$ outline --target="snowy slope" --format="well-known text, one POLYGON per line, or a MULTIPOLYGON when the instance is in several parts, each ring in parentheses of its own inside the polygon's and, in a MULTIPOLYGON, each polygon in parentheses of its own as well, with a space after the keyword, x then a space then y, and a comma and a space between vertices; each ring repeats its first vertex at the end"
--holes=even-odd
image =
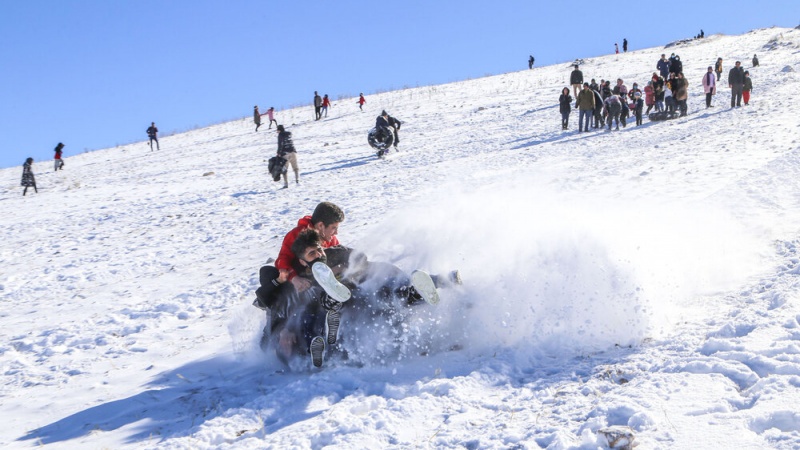
POLYGON ((572 69, 568 63, 446 85, 408 89, 368 97, 367 112, 359 112, 353 98, 336 101, 327 118, 315 123, 311 107, 278 112, 277 119, 293 132, 301 167, 301 184, 282 191, 266 174, 266 160, 275 153, 276 135, 245 119, 164 138, 157 153, 143 143, 66 157, 66 169, 53 174, 51 161, 35 162, 39 193, 21 197, 20 168, 0 170, 0 233, 0 411, 4 420, 0 445, 9 448, 404 448, 607 448, 597 430, 614 425, 631 427, 640 448, 800 448, 800 277, 800 123, 795 112, 800 110, 800 30, 774 28, 585 60, 584 77, 646 83, 661 52, 680 54, 690 86, 689 117, 610 132, 577 133, 577 111, 567 132, 561 132, 557 98, 572 69), (464 286, 442 292, 442 303, 410 317, 403 353, 377 356, 367 346, 353 350, 360 365, 331 362, 322 370, 283 371, 257 348, 264 314, 251 306, 259 267, 276 255, 283 235, 321 200, 339 204, 347 214, 339 240, 407 270, 462 270, 464 286), (722 56, 728 70, 737 58, 747 67, 756 53, 762 66, 750 69, 755 91, 749 107, 729 110, 729 90, 723 87, 706 110, 700 81, 706 67, 722 56), (402 121, 400 152, 378 161, 366 145, 366 133, 382 108, 402 121))

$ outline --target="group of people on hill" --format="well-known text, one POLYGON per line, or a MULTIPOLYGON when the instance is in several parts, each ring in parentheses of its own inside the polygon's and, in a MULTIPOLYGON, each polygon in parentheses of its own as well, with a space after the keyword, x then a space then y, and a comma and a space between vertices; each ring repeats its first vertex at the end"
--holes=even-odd
MULTIPOLYGON (((622 79, 617 79, 615 85, 611 87, 611 81, 601 79, 599 85, 594 79, 585 83, 583 74, 578 64, 573 65, 573 70, 570 75, 573 98, 568 87, 563 88, 559 97, 559 109, 561 116, 562 130, 568 130, 573 101, 575 101, 574 108, 579 110, 579 132, 588 132, 590 126, 603 129, 607 123, 609 131, 614 123, 618 131, 620 122, 625 128, 629 116, 633 114, 637 126, 642 124, 643 115, 649 115, 651 120, 661 120, 688 115, 688 94, 689 84, 683 73, 683 64, 679 55, 673 54, 668 59, 664 53, 656 64, 656 71, 643 89, 635 82, 629 90, 622 79), (654 115, 649 113, 654 109, 654 115)), ((745 105, 749 105, 752 82, 749 71, 744 70, 738 60, 728 74, 728 83, 731 90, 731 108, 740 107, 743 100, 745 105)), ((718 58, 714 67, 709 66, 702 79, 702 83, 706 97, 706 108, 712 107, 711 101, 723 71, 722 58, 718 58)), ((756 54, 753 58, 753 67, 757 67, 759 62, 756 54)))
MULTIPOLYGON (((267 312, 267 324, 263 330, 260 345, 263 351, 274 351, 279 360, 287 364, 294 357, 310 357, 313 367, 321 367, 327 355, 344 350, 341 346, 340 324, 371 321, 380 316, 391 322, 404 315, 397 310, 424 304, 436 304, 438 300, 437 288, 460 284, 460 276, 456 270, 444 277, 432 277, 423 272, 416 271, 409 275, 390 263, 369 261, 363 253, 340 244, 337 237, 340 225, 345 219, 345 214, 339 206, 329 202, 321 202, 315 208, 312 214, 299 219, 296 227, 286 234, 274 264, 261 267, 259 274, 260 287, 256 291, 256 298, 253 305, 267 312)), ((397 329, 403 330, 398 322, 397 329)))

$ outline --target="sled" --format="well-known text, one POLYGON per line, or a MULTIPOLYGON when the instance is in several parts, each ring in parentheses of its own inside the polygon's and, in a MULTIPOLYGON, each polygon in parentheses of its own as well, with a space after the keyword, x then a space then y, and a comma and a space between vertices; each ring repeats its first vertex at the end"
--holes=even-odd
POLYGON ((395 139, 394 131, 390 128, 386 127, 382 127, 379 134, 379 130, 377 127, 370 130, 368 134, 368 141, 371 147, 378 150, 378 157, 382 156, 392 145, 395 139))

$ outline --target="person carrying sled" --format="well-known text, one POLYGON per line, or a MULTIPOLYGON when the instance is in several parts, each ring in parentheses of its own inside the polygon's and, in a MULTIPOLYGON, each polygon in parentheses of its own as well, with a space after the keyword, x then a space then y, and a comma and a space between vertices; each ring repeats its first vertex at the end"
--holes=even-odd
POLYGON ((62 157, 64 145, 63 143, 59 142, 55 148, 54 163, 54 167, 55 171, 63 170, 64 164, 62 157))
POLYGON ((277 125, 278 141, 277 156, 284 158, 289 163, 285 165, 283 172, 284 184, 283 189, 288 188, 288 178, 287 174, 288 170, 288 166, 290 163, 294 172, 296 184, 299 184, 299 167, 298 167, 296 150, 293 144, 291 132, 286 131, 283 125, 277 125))
POLYGON ((149 138, 149 144, 152 152, 152 145, 153 141, 155 141, 157 146, 157 149, 160 150, 160 147, 157 136, 158 130, 154 122, 151 122, 151 126, 147 128, 146 132, 149 138))
POLYGON ((23 165, 23 171, 21 180, 21 184, 24 188, 23 192, 23 196, 25 196, 28 188, 32 186, 37 194, 38 192, 34 175, 32 171, 33 158, 28 157, 23 165))

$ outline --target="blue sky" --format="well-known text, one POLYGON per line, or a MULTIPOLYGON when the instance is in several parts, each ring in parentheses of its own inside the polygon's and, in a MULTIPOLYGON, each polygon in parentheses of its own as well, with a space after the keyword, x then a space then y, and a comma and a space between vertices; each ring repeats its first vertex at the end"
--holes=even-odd
POLYGON ((796 0, 701 2, 669 1, 653 15, 648 9, 596 1, 463 1, 409 0, 379 3, 372 1, 322 1, 88 0, 27 0, 4 3, 0 21, 0 99, 0 167, 20 166, 26 157, 50 162, 56 143, 65 142, 65 157, 86 151, 146 140, 145 130, 154 120, 163 135, 251 115, 253 106, 287 108, 310 103, 315 90, 334 99, 371 93, 411 86, 438 84, 525 69, 529 53, 535 55, 537 67, 612 52, 614 44, 627 37, 631 50, 662 45, 700 32, 734 34, 771 26, 793 27, 800 24, 800 8, 796 0))

